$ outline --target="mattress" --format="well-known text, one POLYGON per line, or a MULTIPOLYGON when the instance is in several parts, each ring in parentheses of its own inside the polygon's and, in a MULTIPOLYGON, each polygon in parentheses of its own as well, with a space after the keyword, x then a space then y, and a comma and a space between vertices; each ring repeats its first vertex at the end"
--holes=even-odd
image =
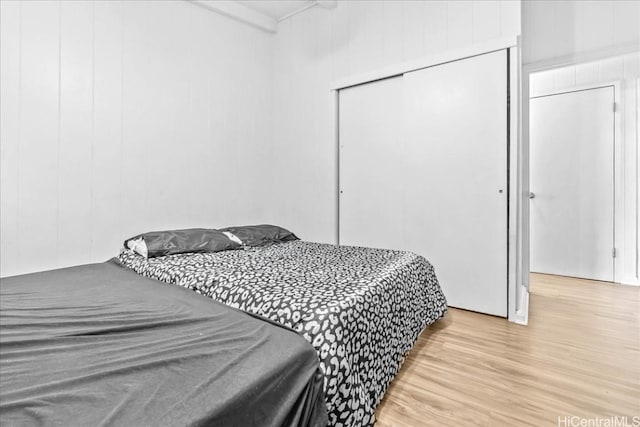
POLYGON ((278 324, 208 300, 184 289, 164 285, 136 274, 112 261, 103 263, 0 279, 0 425, 127 426, 324 426, 327 418, 322 388, 323 380, 315 350, 295 332, 278 324))
POLYGON ((213 253, 183 254, 147 259, 125 249, 119 255, 120 262, 142 275, 184 287, 241 310, 263 316, 297 331, 313 345, 319 355, 330 425, 372 425, 375 421, 375 409, 422 330, 446 313, 447 305, 432 266, 425 258, 409 252, 332 245, 300 241, 293 241, 262 247, 213 253))

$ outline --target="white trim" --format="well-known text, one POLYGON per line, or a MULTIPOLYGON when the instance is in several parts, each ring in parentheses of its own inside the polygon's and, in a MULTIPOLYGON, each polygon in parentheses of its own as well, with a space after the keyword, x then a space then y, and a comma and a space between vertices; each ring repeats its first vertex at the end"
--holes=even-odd
POLYGON ((337 0, 316 0, 316 3, 321 7, 327 9, 333 9, 337 7, 337 0))
POLYGON ((578 64, 592 62, 636 52, 640 50, 640 46, 637 42, 633 42, 611 48, 606 48, 593 51, 574 54, 557 57, 524 64, 523 68, 527 73, 531 73, 556 68, 560 68, 578 64))
POLYGON ((639 245, 640 237, 640 76, 636 82, 636 87, 637 91, 636 98, 636 139, 635 143, 636 149, 636 195, 636 225, 635 229, 636 233, 635 240, 636 246, 635 250, 636 254, 635 265, 635 279, 636 283, 640 284, 640 243, 639 245))
POLYGON ((530 280, 529 265, 529 229, 528 225, 529 209, 529 189, 528 154, 528 141, 524 136, 526 124, 524 118, 528 118, 528 76, 523 74, 522 61, 522 38, 518 36, 518 60, 519 94, 518 139, 517 178, 517 188, 514 189, 517 196, 517 231, 518 235, 517 244, 516 271, 516 315, 511 320, 518 323, 526 324, 528 317, 529 284, 530 280), (527 98, 527 102, 523 101, 527 98))
POLYGON ((277 33, 278 24, 276 20, 272 18, 234 1, 228 0, 218 0, 214 1, 198 0, 185 0, 195 5, 231 18, 256 28, 272 33, 277 33))
POLYGON ((522 203, 520 213, 521 214, 520 221, 521 240, 520 244, 521 256, 520 258, 521 266, 522 293, 528 293, 530 285, 530 230, 529 226, 530 218, 530 209, 529 196, 530 192, 529 167, 529 122, 530 74, 524 65, 521 70, 521 93, 520 104, 521 114, 520 118, 521 134, 521 155, 519 167, 521 180, 519 190, 520 190, 522 203))
POLYGON ((614 282, 621 284, 624 272, 624 251, 623 247, 625 240, 624 230, 625 222, 625 211, 624 207, 625 187, 625 153, 624 134, 622 128, 622 112, 620 107, 622 104, 621 88, 624 83, 621 81, 614 81, 610 83, 614 88, 614 101, 616 105, 614 113, 614 248, 616 248, 618 254, 614 259, 614 282))
POLYGON ((516 323, 522 325, 528 325, 529 303, 529 291, 523 293, 521 297, 520 309, 516 312, 514 320, 508 319, 516 323))
POLYGON ((516 37, 506 37, 492 40, 430 56, 411 61, 407 61, 356 75, 338 79, 331 83, 330 89, 335 90, 345 89, 349 87, 403 74, 421 69, 471 57, 506 49, 518 46, 516 37))
MULTIPOLYGON (((597 82, 591 83, 578 85, 564 88, 552 89, 542 92, 533 96, 529 96, 529 99, 531 99, 548 96, 582 91, 589 90, 593 90, 608 87, 613 87, 619 90, 618 86, 621 84, 620 80, 614 80, 612 81, 597 82)), ((618 96, 613 96, 616 98, 614 102, 619 102, 618 96)), ((614 95, 618 95, 617 90, 614 95)))
POLYGON ((519 253, 518 246, 519 237, 518 226, 518 214, 520 199, 518 189, 519 183, 518 168, 518 161, 520 148, 518 119, 519 115, 519 71, 520 67, 517 46, 507 49, 509 65, 509 73, 507 77, 509 81, 509 138, 508 179, 509 187, 508 198, 509 214, 507 219, 508 223, 508 247, 507 260, 508 272, 507 283, 508 291, 507 312, 509 321, 516 321, 517 315, 517 296, 519 267, 518 258, 519 253))
POLYGON ((620 282, 620 284, 624 285, 635 286, 640 286, 640 280, 637 279, 639 278, 633 277, 623 277, 620 282))
POLYGON ((305 11, 314 7, 319 6, 327 10, 335 8, 337 5, 337 0, 316 0, 311 3, 303 6, 302 7, 291 12, 278 18, 277 21, 279 23, 285 20, 305 11))
POLYGON ((316 1, 315 2, 305 5, 300 8, 293 11, 278 18, 277 21, 279 23, 285 20, 305 11, 311 8, 313 8, 320 5, 320 3, 316 1))
MULTIPOLYGON (((619 107, 613 112, 614 116, 614 189, 613 246, 619 250, 624 241, 624 147, 621 120, 622 113, 619 107)), ((528 100, 543 97, 578 92, 588 90, 594 90, 609 87, 613 87, 614 91, 614 101, 618 106, 621 105, 621 89, 622 81, 618 80, 609 81, 586 84, 563 89, 553 89, 534 96, 529 96, 528 100)), ((614 273, 613 282, 618 283, 622 283, 622 276, 624 269, 624 262, 623 256, 617 256, 613 259, 614 265, 614 273)))

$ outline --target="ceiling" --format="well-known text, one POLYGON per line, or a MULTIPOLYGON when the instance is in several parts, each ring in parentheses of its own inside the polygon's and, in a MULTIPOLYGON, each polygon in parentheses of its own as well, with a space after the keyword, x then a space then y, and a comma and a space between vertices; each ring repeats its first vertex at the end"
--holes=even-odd
POLYGON ((315 1, 309 0, 237 0, 237 2, 247 7, 263 14, 277 20, 293 12, 315 3, 315 1))

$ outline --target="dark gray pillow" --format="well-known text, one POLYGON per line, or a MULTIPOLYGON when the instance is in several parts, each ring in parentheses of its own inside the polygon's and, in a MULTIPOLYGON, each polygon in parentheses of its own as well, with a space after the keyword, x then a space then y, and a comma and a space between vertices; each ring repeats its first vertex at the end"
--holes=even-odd
POLYGON ((262 246, 273 243, 285 242, 295 240, 300 240, 293 233, 279 226, 263 224, 264 225, 242 226, 229 227, 218 230, 222 232, 230 232, 239 238, 245 246, 262 246))
POLYGON ((231 240, 221 231, 209 229, 195 228, 194 229, 172 230, 150 232, 141 234, 128 239, 124 241, 124 246, 129 248, 129 242, 142 239, 146 245, 147 253, 148 258, 184 253, 211 252, 215 252, 241 248, 240 244, 231 240))

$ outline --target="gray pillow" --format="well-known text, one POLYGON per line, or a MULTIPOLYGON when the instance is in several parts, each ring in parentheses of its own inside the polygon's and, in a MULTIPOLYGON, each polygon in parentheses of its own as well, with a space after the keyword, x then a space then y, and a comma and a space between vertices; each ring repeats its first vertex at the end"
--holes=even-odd
POLYGON ((264 225, 242 226, 229 227, 218 230, 222 232, 230 232, 241 240, 244 245, 253 247, 256 246, 262 246, 270 244, 290 241, 295 240, 300 240, 293 233, 281 227, 273 225, 263 224, 264 225))

